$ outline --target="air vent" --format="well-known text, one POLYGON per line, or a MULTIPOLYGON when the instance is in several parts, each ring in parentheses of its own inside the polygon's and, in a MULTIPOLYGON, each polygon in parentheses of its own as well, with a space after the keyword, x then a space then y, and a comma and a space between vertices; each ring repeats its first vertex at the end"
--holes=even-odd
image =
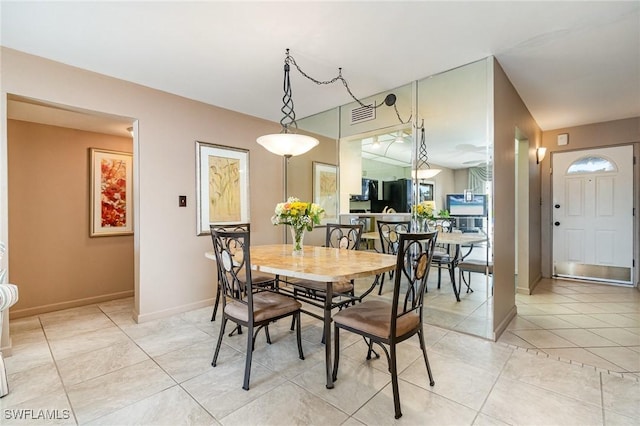
POLYGON ((354 108, 351 112, 351 125, 367 121, 376 119, 375 108, 365 107, 360 107, 354 108))

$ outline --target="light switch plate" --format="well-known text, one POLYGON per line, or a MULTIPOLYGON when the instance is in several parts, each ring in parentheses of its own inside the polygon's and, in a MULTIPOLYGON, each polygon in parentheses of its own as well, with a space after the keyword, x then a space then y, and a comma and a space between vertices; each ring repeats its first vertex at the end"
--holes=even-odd
POLYGON ((187 205, 187 197, 182 195, 180 196, 179 197, 179 207, 186 207, 187 205))

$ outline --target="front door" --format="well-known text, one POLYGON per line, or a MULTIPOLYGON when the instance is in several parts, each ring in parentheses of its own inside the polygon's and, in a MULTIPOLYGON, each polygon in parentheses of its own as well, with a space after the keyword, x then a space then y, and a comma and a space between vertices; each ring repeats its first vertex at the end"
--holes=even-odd
POLYGON ((615 147, 553 154, 553 258, 554 276, 629 284, 633 283, 633 146, 615 147))

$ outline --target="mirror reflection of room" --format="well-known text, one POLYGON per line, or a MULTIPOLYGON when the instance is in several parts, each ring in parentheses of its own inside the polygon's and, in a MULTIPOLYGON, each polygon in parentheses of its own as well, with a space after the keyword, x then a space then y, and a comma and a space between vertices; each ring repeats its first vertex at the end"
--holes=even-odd
MULTIPOLYGON (((491 242, 492 238, 492 142, 488 116, 487 59, 390 90, 397 96, 397 113, 390 108, 380 108, 373 119, 355 122, 353 112, 357 107, 354 102, 324 113, 330 120, 322 120, 323 113, 299 122, 302 128, 337 135, 336 163, 339 167, 340 222, 346 223, 359 219, 365 227, 363 232, 375 238, 377 220, 412 220, 412 210, 417 203, 428 202, 433 212, 431 227, 440 231, 444 241, 444 232, 463 235, 455 241, 475 241, 450 246, 452 251, 459 250, 453 273, 456 285, 460 290, 459 303, 452 288, 449 265, 432 266, 428 285, 427 304, 424 313, 426 323, 491 338, 493 314, 491 276, 488 266, 492 264, 491 242), (427 179, 420 179, 413 173, 419 151, 421 122, 423 123, 429 166, 441 171, 427 179), (458 261, 476 265, 472 271, 461 272, 458 261)), ((364 246, 370 249, 380 248, 370 241, 364 246)), ((384 96, 386 92, 372 97, 368 102, 384 96)))

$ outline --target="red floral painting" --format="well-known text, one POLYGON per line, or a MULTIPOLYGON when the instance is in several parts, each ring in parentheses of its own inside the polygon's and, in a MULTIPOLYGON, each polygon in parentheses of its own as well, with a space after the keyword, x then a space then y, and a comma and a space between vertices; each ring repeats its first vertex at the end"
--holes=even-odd
POLYGON ((104 158, 101 162, 101 227, 124 227, 127 223, 127 217, 126 213, 127 199, 126 187, 127 179, 127 165, 124 160, 108 159, 104 158))
POLYGON ((90 171, 91 206, 90 237, 114 236, 119 235, 129 235, 133 234, 132 198, 132 157, 130 153, 90 148, 90 171))

